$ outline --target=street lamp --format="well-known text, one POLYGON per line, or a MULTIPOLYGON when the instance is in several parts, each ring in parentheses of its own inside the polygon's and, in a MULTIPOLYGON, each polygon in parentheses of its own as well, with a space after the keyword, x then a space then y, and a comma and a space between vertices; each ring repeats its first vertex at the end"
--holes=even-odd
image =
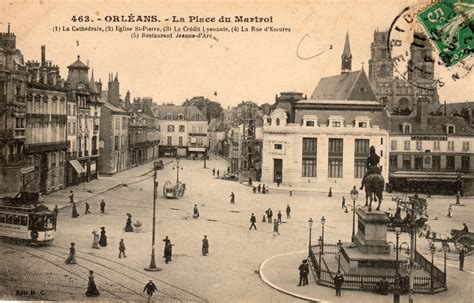
POLYGON ((206 164, 207 154, 207 148, 205 145, 205 151, 203 156, 204 162, 204 167, 202 168, 206 169, 207 168, 206 164))
POLYGON ((321 254, 324 254, 324 225, 326 220, 324 216, 321 218, 322 230, 322 234, 321 238, 322 242, 321 247, 321 254))
POLYGON ((353 217, 352 232, 351 242, 355 243, 355 205, 356 201, 358 198, 358 192, 355 185, 354 184, 353 188, 350 193, 353 203, 352 209, 353 213, 353 217))
POLYGON ((442 244, 442 248, 444 252, 444 269, 445 283, 445 287, 447 287, 447 282, 446 261, 446 255, 449 250, 449 247, 447 241, 443 241, 442 244))
POLYGON ((183 169, 182 165, 178 164, 180 163, 180 158, 178 155, 176 158, 176 165, 173 166, 173 171, 175 168, 177 172, 177 176, 176 183, 180 182, 179 181, 179 172, 180 168, 181 170, 183 169))
POLYGON ((340 272, 340 252, 342 247, 342 243, 341 240, 339 240, 336 245, 337 245, 337 249, 338 263, 338 272, 340 272))
POLYGON ((154 188, 153 195, 153 213, 152 234, 152 245, 151 260, 150 265, 147 269, 146 267, 145 270, 150 271, 160 271, 161 269, 156 266, 155 259, 155 235, 156 209, 157 189, 158 185, 157 176, 157 171, 159 166, 159 162, 154 162, 154 167, 153 184, 154 188))
POLYGON ((393 302, 395 303, 399 303, 400 301, 400 287, 399 266, 399 236, 401 233, 401 227, 397 226, 394 228, 394 232, 396 236, 396 247, 395 245, 396 253, 396 266, 395 270, 394 289, 394 293, 393 302))
POLYGON ((311 237, 312 227, 313 221, 311 217, 308 221, 309 225, 309 255, 311 255, 311 237))
POLYGON ((431 289, 433 292, 434 284, 433 268, 434 266, 434 255, 436 251, 435 245, 432 241, 430 244, 430 252, 432 257, 431 260, 431 274, 430 272, 431 280, 431 289))
POLYGON ((319 248, 320 248, 319 259, 319 267, 321 270, 322 265, 321 264, 322 259, 321 261, 323 242, 321 235, 318 240, 319 248))

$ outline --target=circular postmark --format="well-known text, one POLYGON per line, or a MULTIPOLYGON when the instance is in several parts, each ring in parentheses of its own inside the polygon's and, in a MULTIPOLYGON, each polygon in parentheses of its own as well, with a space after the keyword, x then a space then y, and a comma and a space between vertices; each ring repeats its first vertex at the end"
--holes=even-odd
MULTIPOLYGON (((389 28, 387 44, 395 75, 400 78, 409 81, 413 74, 417 74, 419 78, 424 79, 422 89, 429 90, 435 90, 454 81, 459 81, 468 76, 474 66, 472 58, 474 46, 473 31, 474 27, 473 14, 474 5, 466 5, 459 0, 443 0, 416 4, 405 8, 395 17, 389 28)), ((414 86, 421 85, 415 81, 414 86)))

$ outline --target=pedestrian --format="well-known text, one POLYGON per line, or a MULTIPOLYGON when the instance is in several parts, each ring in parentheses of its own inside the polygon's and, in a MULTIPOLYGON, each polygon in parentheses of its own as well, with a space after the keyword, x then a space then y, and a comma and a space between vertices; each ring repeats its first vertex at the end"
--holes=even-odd
POLYGON ((306 270, 307 268, 306 265, 307 261, 308 260, 304 259, 298 268, 300 274, 300 278, 299 283, 297 286, 303 286, 307 285, 305 283, 306 270))
POLYGON ((87 201, 86 203, 85 201, 85 214, 88 215, 86 214, 91 214, 90 209, 89 211, 90 206, 87 201))
POLYGON ((101 213, 104 213, 105 211, 105 204, 106 206, 104 199, 102 199, 100 203, 100 209, 101 213))
MULTIPOLYGON (((308 285, 309 283, 308 278, 310 270, 309 268, 309 264, 308 262, 304 262, 305 264, 305 266, 306 268, 303 283, 304 281, 304 285, 308 285)), ((305 261, 307 261, 306 259, 305 261)))
POLYGON ((93 237, 93 241, 92 248, 97 249, 101 248, 99 246, 99 234, 97 230, 95 228, 92 232, 94 239, 93 237))
POLYGON ((272 223, 272 219, 273 213, 270 207, 265 213, 267 214, 267 220, 270 225, 272 223))
POLYGON ((252 189, 253 194, 255 194, 257 190, 257 189, 254 185, 252 189))
POLYGON ((97 288, 94 279, 93 272, 91 269, 89 272, 88 285, 88 287, 86 292, 86 296, 89 297, 95 297, 100 295, 100 293, 97 288))
POLYGON ((278 221, 280 223, 282 223, 282 215, 280 210, 277 215, 278 221))
POLYGON ((336 296, 341 297, 341 289, 344 282, 344 279, 339 270, 334 278, 334 283, 336 291, 336 296))
POLYGON ((279 187, 281 182, 279 178, 277 181, 277 187, 279 187))
POLYGON ((69 250, 70 250, 70 252, 66 260, 65 259, 65 264, 77 264, 75 256, 75 243, 74 242, 70 243, 71 246, 69 250))
MULTIPOLYGON (((257 228, 255 224, 256 222, 256 218, 253 212, 250 219, 251 224, 249 230, 253 229, 252 228, 253 226, 256 231, 257 228)), ((265 215, 263 218, 265 219, 265 215)))
POLYGON ((195 204, 193 210, 193 218, 197 218, 199 217, 199 213, 198 209, 197 204, 195 204))
POLYGON ((207 235, 204 235, 204 238, 202 240, 202 254, 203 256, 207 256, 209 252, 209 243, 207 237, 207 235))
POLYGON ((163 241, 165 242, 164 255, 166 265, 169 262, 173 260, 171 260, 172 256, 172 248, 173 244, 171 244, 171 242, 168 237, 167 235, 163 241))
POLYGON ((58 205, 55 205, 54 209, 53 210, 53 221, 55 225, 57 221, 58 211, 59 213, 58 205))
POLYGON ((217 178, 221 177, 220 176, 220 173, 218 169, 216 173, 217 173, 217 178))
POLYGON ((287 219, 291 218, 290 212, 291 214, 291 209, 289 205, 290 204, 287 204, 286 211, 287 219))
POLYGON ((126 213, 127 217, 126 225, 124 229, 125 232, 133 232, 132 219, 132 215, 130 213, 126 213))
POLYGON ((227 173, 230 173, 230 167, 228 165, 227 169, 227 173))
POLYGON ((71 190, 69 195, 69 199, 70 201, 68 202, 73 203, 74 203, 74 195, 72 190, 71 190))
POLYGON ((289 197, 292 197, 293 193, 291 189, 289 192, 289 197))
POLYGON ((261 184, 259 184, 257 188, 257 191, 259 195, 261 192, 261 184))
POLYGON ((463 223, 463 227, 464 226, 462 230, 460 231, 463 233, 469 233, 469 230, 466 224, 467 223, 463 223))
POLYGON ((463 266, 464 268, 464 259, 465 255, 464 248, 462 248, 459 253, 459 269, 460 271, 464 271, 463 266))
POLYGON ((230 202, 231 204, 235 204, 235 196, 233 192, 231 192, 230 197, 231 198, 230 202))
POLYGON ((216 171, 214 167, 212 170, 213 176, 215 176, 216 171))
POLYGON ((451 218, 452 216, 452 207, 453 206, 449 205, 447 217, 451 218))
POLYGON ((276 218, 275 220, 274 218, 273 227, 273 236, 276 237, 274 236, 279 235, 279 223, 276 218))
POLYGON ((105 227, 101 227, 100 238, 99 242, 100 246, 105 247, 107 246, 107 238, 106 234, 105 227))
POLYGON ((125 247, 124 241, 122 238, 119 243, 119 257, 120 259, 123 253, 124 258, 126 258, 125 251, 126 248, 125 247))
POLYGON ((151 281, 153 280, 149 280, 149 281, 145 286, 143 292, 145 292, 146 291, 148 295, 148 302, 151 302, 151 298, 156 290, 157 290, 157 286, 151 281))
POLYGON ((262 189, 262 194, 265 194, 266 192, 266 188, 265 184, 263 184, 262 189))
POLYGON ((341 209, 344 209, 346 207, 345 204, 345 198, 343 195, 342 202, 341 209))
POLYGON ((75 204, 73 201, 72 213, 72 217, 75 218, 79 217, 79 212, 78 214, 77 209, 75 204))

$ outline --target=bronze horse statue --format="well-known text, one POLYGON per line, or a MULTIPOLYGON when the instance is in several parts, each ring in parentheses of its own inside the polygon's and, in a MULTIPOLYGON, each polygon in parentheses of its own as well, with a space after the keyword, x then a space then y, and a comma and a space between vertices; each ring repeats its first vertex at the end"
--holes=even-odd
POLYGON ((369 213, 372 209, 371 206, 374 199, 378 202, 378 206, 377 206, 376 210, 380 210, 380 206, 382 202, 383 196, 384 186, 385 184, 383 176, 380 174, 371 174, 366 176, 365 188, 366 194, 366 201, 365 206, 369 206, 368 211, 369 209, 369 213), (368 201, 370 198, 370 204, 368 201))

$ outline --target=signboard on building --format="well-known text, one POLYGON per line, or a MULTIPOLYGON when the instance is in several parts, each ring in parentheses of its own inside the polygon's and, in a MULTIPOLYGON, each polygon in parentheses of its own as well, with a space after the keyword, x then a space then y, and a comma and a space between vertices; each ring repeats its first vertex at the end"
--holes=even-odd
POLYGON ((443 136, 427 135, 413 135, 415 136, 411 136, 411 140, 417 140, 434 141, 447 141, 447 136, 443 136))

